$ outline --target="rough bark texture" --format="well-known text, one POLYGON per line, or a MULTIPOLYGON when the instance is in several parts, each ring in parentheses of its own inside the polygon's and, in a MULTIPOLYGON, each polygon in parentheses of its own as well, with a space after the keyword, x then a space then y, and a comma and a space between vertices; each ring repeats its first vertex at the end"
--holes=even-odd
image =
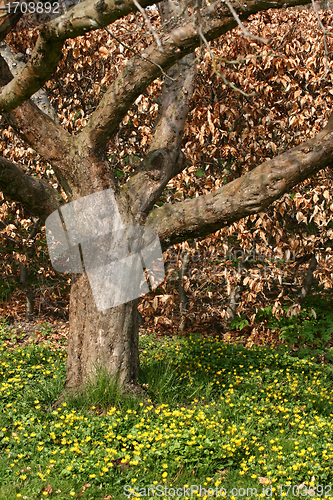
POLYGON ((125 185, 124 190, 131 200, 132 210, 140 215, 141 220, 144 220, 170 179, 182 171, 187 165, 187 160, 181 149, 181 144, 186 118, 191 107, 196 71, 195 59, 194 54, 190 54, 170 69, 168 73, 172 80, 166 79, 163 85, 159 114, 157 121, 153 138, 150 145, 148 153, 138 174, 130 179, 125 185))
POLYGON ((108 310, 104 313, 97 311, 95 303, 86 274, 73 276, 70 300, 70 329, 68 353, 66 386, 68 390, 76 390, 84 385, 88 378, 94 376, 96 367, 102 367, 108 371, 111 376, 119 375, 119 381, 121 385, 128 382, 137 380, 139 367, 138 342, 139 316, 137 309, 138 299, 108 310))

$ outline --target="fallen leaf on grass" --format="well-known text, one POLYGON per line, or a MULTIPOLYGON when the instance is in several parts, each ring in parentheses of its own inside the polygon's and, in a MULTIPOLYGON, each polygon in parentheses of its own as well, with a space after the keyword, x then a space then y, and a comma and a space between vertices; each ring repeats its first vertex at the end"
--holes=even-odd
POLYGON ((42 489, 42 491, 44 491, 48 493, 49 494, 53 493, 52 492, 52 488, 50 484, 48 483, 46 487, 45 485, 42 489))
POLYGON ((87 483, 85 483, 82 487, 81 492, 78 494, 78 498, 81 498, 83 494, 83 493, 87 488, 91 487, 91 484, 87 483))
POLYGON ((258 476, 258 480, 260 484, 271 484, 271 480, 269 478, 259 477, 258 476))

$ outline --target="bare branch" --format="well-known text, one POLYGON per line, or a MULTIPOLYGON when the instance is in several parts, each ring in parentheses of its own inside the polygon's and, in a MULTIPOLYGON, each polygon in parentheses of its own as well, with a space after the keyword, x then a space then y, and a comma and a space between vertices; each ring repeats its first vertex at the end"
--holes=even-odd
POLYGON ((249 215, 263 211, 273 202, 308 177, 322 169, 333 164, 333 115, 331 115, 327 125, 316 137, 264 163, 237 179, 207 195, 173 204, 168 204, 153 210, 147 217, 146 225, 154 227, 157 231, 165 249, 171 245, 195 237, 203 237, 249 215))
POLYGON ((44 222, 47 217, 56 209, 66 202, 59 193, 43 179, 36 179, 25 174, 23 168, 16 165, 10 161, 0 156, 0 188, 6 197, 22 203, 30 212, 38 217, 44 222))
POLYGON ((143 57, 141 54, 136 51, 131 47, 130 47, 120 40, 119 38, 106 28, 105 29, 110 36, 112 37, 120 44, 126 49, 130 51, 135 55, 141 58, 142 60, 147 61, 159 68, 159 69, 164 77, 169 78, 170 78, 163 70, 163 68, 159 65, 155 63, 155 62, 148 58, 143 57))
POLYGON ((244 37, 253 39, 261 42, 265 44, 269 44, 269 40, 258 37, 252 34, 247 30, 246 29, 244 25, 241 21, 239 17, 229 0, 224 0, 229 9, 241 30, 244 36, 244 37))
POLYGON ((310 262, 307 273, 306 278, 303 284, 300 294, 299 293, 298 303, 301 304, 309 293, 311 289, 313 282, 314 278, 314 274, 313 274, 317 267, 318 263, 316 258, 315 255, 313 255, 310 262))
MULTIPOLYGON (((63 162, 63 159, 68 153, 71 146, 71 135, 42 111, 29 99, 13 111, 9 113, 3 113, 4 118, 13 128, 16 134, 20 137, 33 148, 46 160, 53 164, 55 169, 59 168, 62 170, 73 167, 63 162)), ((4 58, 0 54, 0 85, 3 85, 12 79, 12 75, 4 58)), ((59 179, 65 191, 68 192, 68 187, 66 183, 62 178, 60 172, 57 172, 59 179)))
POLYGON ((329 36, 333 36, 333 34, 327 31, 323 25, 319 16, 314 0, 312 0, 312 5, 319 25, 323 33, 324 48, 325 56, 325 78, 328 72, 332 72, 329 67, 328 60, 328 55, 329 55, 326 36, 329 35, 329 36))
MULTIPOLYGON (((17 75, 24 65, 23 61, 22 63, 23 54, 15 53, 11 48, 6 42, 2 41, 0 44, 0 55, 4 58, 8 65, 11 72, 14 76, 17 75)), ((39 91, 35 93, 31 100, 46 114, 56 123, 60 126, 60 123, 55 110, 49 101, 47 93, 44 89, 40 89, 39 91)))
MULTIPOLYGON (((131 58, 107 91, 96 110, 91 114, 90 119, 81 134, 81 141, 89 142, 91 147, 97 149, 103 148, 116 130, 130 107, 138 97, 156 77, 160 74, 157 65, 161 66, 165 71, 177 61, 193 51, 200 43, 200 36, 193 20, 194 13, 187 22, 186 18, 178 20, 178 25, 170 32, 160 38, 165 52, 156 51, 155 47, 151 45, 140 54, 146 59, 151 59, 154 64, 141 60, 136 56, 131 58)), ((217 37, 233 28, 237 24, 223 0, 216 2, 202 11, 202 32, 208 41, 217 37)), ((264 9, 284 7, 283 0, 277 0, 269 1, 264 4, 259 0, 251 0, 242 6, 240 17, 244 19, 256 12, 264 9)), ((293 5, 301 3, 308 3, 312 0, 289 0, 287 5, 293 5)))
MULTIPOLYGON (((195 55, 191 54, 186 56, 168 71, 168 80, 164 80, 159 106, 159 111, 148 153, 142 163, 139 172, 129 179, 124 189, 130 199, 130 205, 133 213, 138 215, 138 219, 143 223, 148 213, 163 191, 169 180, 183 170, 189 164, 184 154, 181 150, 181 145, 186 118, 192 104, 192 98, 194 90, 194 83, 196 72, 195 55)), ((170 18, 175 9, 183 9, 182 1, 175 6, 166 0, 159 5, 160 14, 162 21, 170 18)))
MULTIPOLYGON (((98 28, 103 28, 129 13, 137 10, 132 0, 88 0, 75 6, 66 13, 50 22, 41 29, 39 36, 29 61, 15 78, 0 90, 0 113, 7 112, 18 106, 41 88, 50 77, 56 68, 62 56, 62 48, 66 39, 78 37, 98 28)), ((145 6, 154 4, 154 0, 142 0, 140 5, 145 6)))

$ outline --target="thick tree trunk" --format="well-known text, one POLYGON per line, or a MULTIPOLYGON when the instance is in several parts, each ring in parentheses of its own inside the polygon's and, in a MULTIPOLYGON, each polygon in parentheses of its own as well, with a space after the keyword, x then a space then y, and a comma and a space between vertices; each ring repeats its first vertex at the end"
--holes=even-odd
POLYGON ((104 312, 98 311, 95 302, 88 279, 86 274, 73 276, 70 303, 70 331, 67 364, 66 390, 71 391, 83 388, 88 379, 94 376, 97 367, 102 367, 108 371, 111 377, 117 376, 121 387, 128 382, 134 382, 138 379, 139 361, 138 340, 139 318, 137 309, 138 299, 109 309, 104 312))

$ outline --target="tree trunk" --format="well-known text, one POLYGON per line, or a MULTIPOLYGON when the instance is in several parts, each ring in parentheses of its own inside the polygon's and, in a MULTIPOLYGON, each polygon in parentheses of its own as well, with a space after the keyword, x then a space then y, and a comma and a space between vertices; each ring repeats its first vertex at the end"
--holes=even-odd
POLYGON ((97 367, 102 367, 108 371, 111 377, 117 376, 121 387, 128 382, 134 382, 138 379, 139 361, 138 340, 139 318, 137 309, 138 299, 109 309, 104 312, 98 311, 95 302, 88 279, 86 274, 73 276, 70 300, 70 327, 67 368, 66 390, 73 391, 83 387, 89 378, 94 377, 97 367))

